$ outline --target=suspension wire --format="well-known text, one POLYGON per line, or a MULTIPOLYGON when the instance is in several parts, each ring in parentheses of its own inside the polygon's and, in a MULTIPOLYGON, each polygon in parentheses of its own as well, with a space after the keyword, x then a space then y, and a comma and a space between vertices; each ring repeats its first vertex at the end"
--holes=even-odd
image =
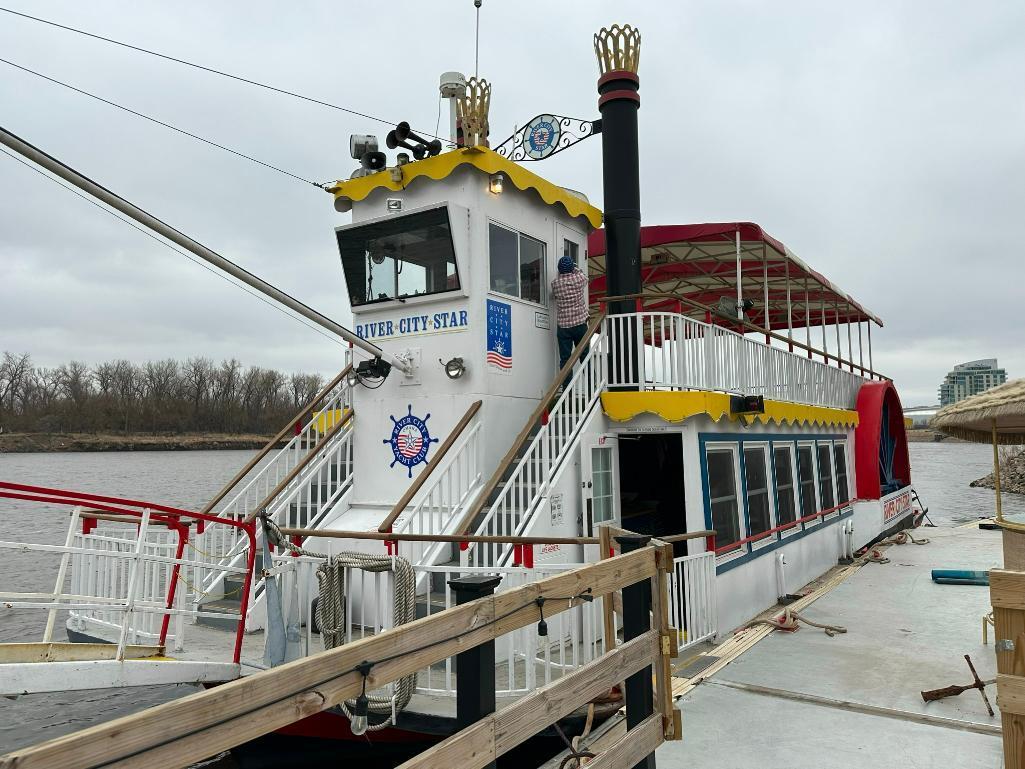
MULTIPOLYGON (((28 14, 0 6, 0 11, 26 19, 44 24, 159 58, 187 66, 295 98, 313 103, 387 125, 396 126, 397 122, 378 117, 296 92, 274 86, 241 76, 166 54, 161 53, 125 42, 28 14)), ((442 138, 418 129, 417 132, 436 139, 442 138)))
POLYGON ((26 67, 4 58, 0 57, 0 62, 103 103, 171 130, 260 165, 292 178, 322 189, 326 186, 308 179, 297 174, 251 156, 163 121, 117 103, 75 86, 26 67))
POLYGON ((343 347, 348 347, 346 343, 316 326, 308 323, 300 317, 288 312, 284 308, 242 284, 232 280, 226 275, 201 261, 187 252, 176 247, 128 219, 109 209, 87 195, 77 190, 8 151, 0 146, 0 153, 23 165, 27 168, 84 200, 93 206, 145 235, 161 245, 181 255, 235 287, 256 298, 284 315, 343 347))

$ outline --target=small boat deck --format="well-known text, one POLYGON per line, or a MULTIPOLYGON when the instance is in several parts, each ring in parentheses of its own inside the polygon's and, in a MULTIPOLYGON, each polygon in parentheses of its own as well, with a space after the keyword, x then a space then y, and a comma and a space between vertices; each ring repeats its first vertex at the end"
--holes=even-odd
MULTIPOLYGON (((916 538, 929 537, 929 545, 890 546, 882 551, 891 563, 867 563, 800 612, 815 622, 847 627, 848 633, 829 637, 817 628, 804 626, 796 633, 773 631, 716 673, 689 681, 677 678, 683 722, 683 741, 665 743, 656 751, 657 764, 664 767, 699 766, 715 755, 715 763, 735 769, 818 769, 823 766, 857 768, 886 766, 997 769, 1003 764, 999 714, 990 718, 977 691, 926 704, 920 690, 972 682, 963 654, 969 653, 983 681, 997 675, 992 632, 988 646, 982 645, 982 617, 991 610, 987 587, 933 584, 930 574, 932 568, 988 569, 1002 564, 1000 532, 968 528, 917 529, 916 538)), ((623 727, 611 721, 593 737, 594 750, 623 727)), ((731 640, 710 649, 712 655, 740 645, 731 640)), ((988 686, 987 694, 996 708, 996 686, 988 686)), ((674 669, 694 664, 694 658, 679 660, 674 669)))

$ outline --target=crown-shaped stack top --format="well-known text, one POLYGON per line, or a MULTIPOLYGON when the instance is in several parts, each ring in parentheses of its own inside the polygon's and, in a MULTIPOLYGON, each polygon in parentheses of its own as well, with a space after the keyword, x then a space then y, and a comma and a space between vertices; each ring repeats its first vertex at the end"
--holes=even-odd
POLYGON ((616 23, 611 26, 600 30, 594 36, 594 45, 601 75, 606 74, 611 71, 627 71, 636 73, 638 69, 641 37, 640 30, 628 24, 621 26, 616 23))
POLYGON ((487 146, 487 140, 489 133, 489 125, 488 118, 490 103, 491 86, 486 80, 472 77, 467 80, 465 95, 457 100, 457 114, 461 122, 464 146, 468 147, 482 145, 487 146))

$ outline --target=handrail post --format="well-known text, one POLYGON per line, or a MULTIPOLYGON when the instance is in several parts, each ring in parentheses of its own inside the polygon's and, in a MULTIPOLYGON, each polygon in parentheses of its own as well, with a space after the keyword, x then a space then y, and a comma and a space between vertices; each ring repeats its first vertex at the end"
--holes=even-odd
MULTIPOLYGON (((459 653, 455 662, 457 679, 456 688, 456 730, 462 730, 496 711, 495 643, 493 639, 459 653)), ((450 580, 448 584, 455 593, 457 606, 492 595, 503 577, 495 575, 473 575, 450 580)), ((485 765, 484 769, 495 769, 497 763, 491 762, 485 765)))
MULTIPOLYGON (((650 611, 651 607, 651 582, 646 579, 623 588, 623 611, 624 643, 649 631, 651 627, 650 611)), ((627 730, 634 729, 653 713, 652 668, 650 665, 626 678, 625 689, 627 730)), ((650 540, 649 536, 629 534, 616 536, 615 540, 620 544, 622 553, 626 554, 647 546, 650 540)), ((634 769, 655 769, 655 754, 651 753, 634 765, 634 769)))

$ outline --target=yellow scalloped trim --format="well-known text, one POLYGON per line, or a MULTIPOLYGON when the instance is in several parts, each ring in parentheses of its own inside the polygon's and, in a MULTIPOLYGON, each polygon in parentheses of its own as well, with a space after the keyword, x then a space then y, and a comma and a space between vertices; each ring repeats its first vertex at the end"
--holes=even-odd
POLYGON ((417 179, 423 177, 435 180, 447 178, 457 167, 471 165, 487 175, 502 172, 511 183, 521 191, 532 189, 549 205, 559 204, 573 217, 584 216, 596 230, 602 226, 602 214, 600 210, 562 188, 529 171, 488 148, 476 147, 454 150, 397 167, 402 172, 402 181, 393 181, 391 168, 366 176, 339 182, 327 190, 337 198, 360 202, 376 189, 383 188, 398 192, 417 179))
MULTIPOLYGON (((724 417, 739 422, 739 418, 730 414, 730 398, 729 394, 698 391, 670 392, 647 392, 606 392, 601 395, 603 411, 613 421, 626 422, 643 413, 651 413, 669 422, 678 423, 694 416, 704 414, 717 422, 724 417)), ((792 403, 765 399, 765 413, 746 415, 745 419, 764 423, 856 427, 860 418, 857 411, 792 403)))

